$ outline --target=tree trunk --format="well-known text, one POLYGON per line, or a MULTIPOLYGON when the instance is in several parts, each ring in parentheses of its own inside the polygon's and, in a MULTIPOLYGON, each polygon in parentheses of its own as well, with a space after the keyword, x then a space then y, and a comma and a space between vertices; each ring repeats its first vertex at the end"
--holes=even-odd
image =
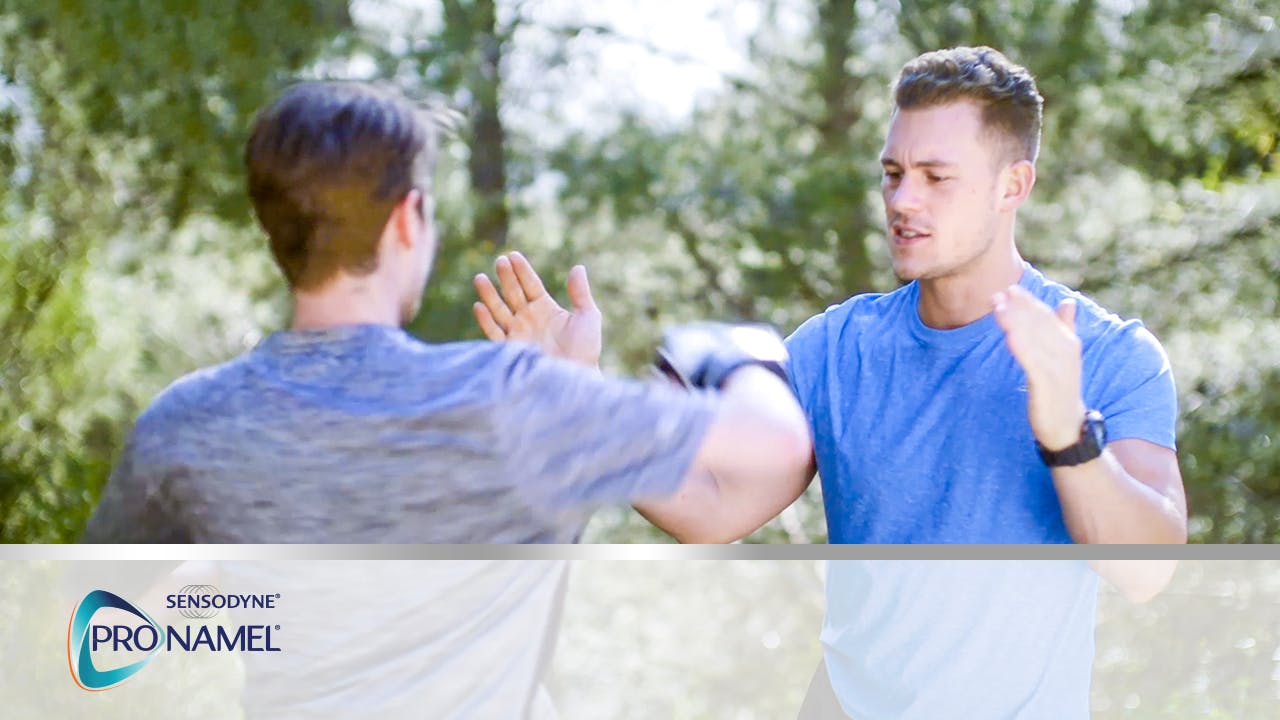
POLYGON ((470 12, 475 67, 468 75, 468 83, 473 105, 471 109, 472 123, 469 169, 472 188, 477 197, 478 206, 474 220, 475 239, 490 243, 495 250, 503 248, 507 242, 509 223, 509 212, 506 193, 505 152, 505 132, 500 116, 502 41, 497 32, 494 0, 476 0, 470 12))
POLYGON ((860 211, 862 186, 857 177, 857 165, 850 137, 852 128, 862 117, 854 96, 863 80, 849 72, 848 62, 854 54, 852 44, 857 22, 854 0, 823 0, 818 7, 818 33, 822 49, 821 65, 816 76, 818 93, 823 103, 822 116, 818 126, 820 141, 816 150, 816 165, 832 168, 839 191, 849 193, 847 209, 828 219, 827 227, 836 233, 840 284, 838 301, 850 295, 871 290, 871 263, 865 239, 870 227, 867 216, 860 211))

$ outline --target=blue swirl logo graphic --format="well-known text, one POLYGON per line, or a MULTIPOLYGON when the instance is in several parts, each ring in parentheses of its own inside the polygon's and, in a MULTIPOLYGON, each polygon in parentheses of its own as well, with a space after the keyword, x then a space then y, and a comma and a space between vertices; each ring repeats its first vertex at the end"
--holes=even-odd
POLYGON ((68 663, 73 679, 81 688, 91 691, 99 691, 112 688, 131 678, 150 662, 165 644, 166 631, 147 614, 119 596, 105 590, 93 590, 74 609, 68 628, 68 663), (100 670, 93 664, 92 651, 97 644, 109 642, 115 651, 122 644, 126 650, 139 650, 149 652, 145 658, 127 665, 107 670, 100 670), (135 629, 118 626, 93 626, 93 637, 90 632, 90 622, 96 612, 105 608, 114 608, 133 614, 147 624, 135 629), (120 628, 130 632, 122 638, 119 633, 120 628), (103 637, 97 637, 98 631, 106 631, 103 637))

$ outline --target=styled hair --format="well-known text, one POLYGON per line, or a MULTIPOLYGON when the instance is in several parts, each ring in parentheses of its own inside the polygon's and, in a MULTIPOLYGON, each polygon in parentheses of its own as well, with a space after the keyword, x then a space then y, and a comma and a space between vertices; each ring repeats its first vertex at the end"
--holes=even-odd
POLYGON ((963 100, 975 101, 982 109, 982 119, 985 129, 1007 144, 1013 158, 1034 163, 1038 155, 1042 122, 1043 99, 1031 74, 995 49, 982 47, 958 47, 925 53, 908 62, 902 69, 893 87, 896 107, 900 110, 927 108, 963 100))
POLYGON ((245 150, 248 190, 259 222, 268 236, 272 253, 292 289, 318 288, 341 271, 358 275, 376 271, 379 239, 393 209, 415 187, 428 199, 436 152, 436 127, 425 112, 399 93, 356 82, 306 82, 293 86, 255 118, 245 150))

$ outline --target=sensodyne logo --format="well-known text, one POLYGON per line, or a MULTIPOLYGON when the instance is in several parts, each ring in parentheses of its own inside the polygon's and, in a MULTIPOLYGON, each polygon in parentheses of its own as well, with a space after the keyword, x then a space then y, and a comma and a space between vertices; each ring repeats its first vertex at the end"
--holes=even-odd
MULTIPOLYGON (((90 591, 74 609, 68 626, 67 651, 69 671, 77 685, 86 691, 100 691, 113 688, 131 678, 145 667, 161 652, 194 652, 202 650, 217 652, 278 652, 282 649, 275 645, 272 633, 281 629, 279 625, 246 624, 235 626, 207 625, 163 626, 144 611, 116 594, 101 589, 90 591), (100 610, 114 613, 117 619, 111 622, 94 622, 100 610), (126 623, 119 620, 121 612, 126 613, 126 623)), ((176 594, 166 595, 166 607, 192 619, 208 619, 224 608, 275 609, 280 594, 222 594, 212 585, 188 585, 176 594)))
POLYGON ((221 609, 233 608, 274 609, 274 601, 279 599, 280 594, 222 594, 214 585, 186 585, 178 593, 166 596, 166 608, 176 609, 181 615, 190 619, 207 619, 215 617, 221 609))

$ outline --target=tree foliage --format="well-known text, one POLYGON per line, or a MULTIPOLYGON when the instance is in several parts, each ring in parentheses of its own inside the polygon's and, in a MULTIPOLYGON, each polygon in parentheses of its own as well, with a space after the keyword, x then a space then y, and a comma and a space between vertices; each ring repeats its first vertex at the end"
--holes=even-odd
POLYGON ((257 326, 267 317, 234 316, 262 280, 257 272, 235 273, 230 266, 253 259, 239 161, 247 119, 295 73, 332 45, 351 24, 345 3, 320 0, 261 3, 7 2, 0 6, 0 75, 7 100, 0 108, 3 188, 0 192, 0 276, 8 296, 0 311, 0 361, 0 537, 34 542, 75 538, 122 444, 130 420, 153 393, 193 364, 219 359, 242 342, 225 343, 220 324, 257 326), (181 324, 169 324, 175 313, 188 313, 181 324), (177 305, 185 298, 199 301, 182 311, 177 305), (130 283, 154 283, 137 294, 130 283))

